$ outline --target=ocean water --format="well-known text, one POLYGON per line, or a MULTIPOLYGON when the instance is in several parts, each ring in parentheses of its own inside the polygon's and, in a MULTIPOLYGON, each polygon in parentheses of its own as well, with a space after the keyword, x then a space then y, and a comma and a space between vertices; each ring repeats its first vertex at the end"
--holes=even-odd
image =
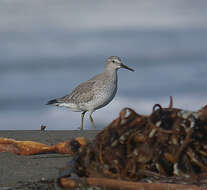
MULTIPOLYGON (((71 111, 66 108, 60 108, 45 105, 48 100, 68 94, 80 83, 103 71, 106 59, 112 55, 117 55, 122 59, 123 63, 136 70, 136 73, 121 69, 117 72, 119 77, 117 94, 112 102, 105 107, 94 112, 93 117, 98 128, 104 127, 119 115, 120 110, 125 107, 130 107, 140 114, 150 114, 154 104, 159 103, 164 106, 169 106, 169 96, 173 96, 175 107, 191 110, 197 110, 207 104, 207 21, 207 3, 203 1, 176 0, 172 1, 156 0, 158 1, 135 1, 131 3, 124 1, 105 1, 101 2, 91 1, 85 1, 81 4, 74 1, 59 1, 47 0, 43 2, 39 0, 32 1, 20 0, 15 2, 8 0, 0 1, 0 82, 1 86, 0 95, 0 130, 40 129, 41 124, 46 125, 48 130, 69 129, 77 129, 80 124, 80 113, 71 111)), ((87 114, 85 120, 85 129, 92 129, 87 114)))

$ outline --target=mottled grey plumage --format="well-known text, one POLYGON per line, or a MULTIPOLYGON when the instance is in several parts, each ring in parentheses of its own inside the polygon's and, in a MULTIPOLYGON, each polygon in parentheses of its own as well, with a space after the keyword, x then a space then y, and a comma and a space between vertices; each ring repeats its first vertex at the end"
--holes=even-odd
POLYGON ((89 80, 83 83, 82 83, 77 87, 69 94, 61 98, 54 99, 49 101, 47 105, 52 105, 68 107, 74 111, 78 111, 82 112, 81 119, 81 127, 79 128, 83 129, 83 122, 84 114, 88 111, 92 125, 95 127, 91 114, 96 110, 108 104, 114 97, 116 93, 117 89, 117 70, 120 68, 124 68, 133 71, 135 71, 123 64, 122 63, 119 57, 115 56, 112 56, 108 58, 108 59, 103 73, 99 74, 95 76, 89 80))
POLYGON ((76 87, 72 93, 63 97, 58 99, 59 103, 61 102, 66 103, 71 103, 78 104, 88 102, 92 100, 94 95, 93 91, 90 89, 93 89, 93 85, 95 84, 95 81, 89 81, 85 82, 81 84, 77 87, 76 87))

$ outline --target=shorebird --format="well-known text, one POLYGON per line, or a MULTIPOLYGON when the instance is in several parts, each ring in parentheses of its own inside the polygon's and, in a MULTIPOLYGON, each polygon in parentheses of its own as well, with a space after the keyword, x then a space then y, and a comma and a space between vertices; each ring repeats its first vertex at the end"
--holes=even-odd
POLYGON ((117 91, 117 70, 121 68, 123 68, 127 69, 131 71, 135 71, 122 63, 120 58, 116 56, 112 56, 107 59, 107 60, 104 71, 87 81, 82 83, 78 86, 69 94, 60 98, 55 99, 48 101, 47 105, 50 105, 61 106, 69 108, 73 111, 80 112, 82 112, 81 117, 81 122, 80 129, 83 130, 83 124, 84 116, 87 111, 89 112, 89 116, 92 126, 96 129, 93 118, 92 117, 92 113, 96 110, 101 108, 105 106, 110 102, 111 102, 115 95, 117 91))

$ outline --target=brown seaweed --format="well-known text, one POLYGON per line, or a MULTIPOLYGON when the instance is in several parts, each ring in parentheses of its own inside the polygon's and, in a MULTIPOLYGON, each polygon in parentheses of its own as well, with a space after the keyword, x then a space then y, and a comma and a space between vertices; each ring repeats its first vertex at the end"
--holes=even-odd
POLYGON ((195 112, 176 108, 173 108, 173 101, 171 97, 169 108, 164 108, 158 104, 154 105, 152 112, 149 116, 138 114, 130 108, 125 108, 120 112, 120 116, 116 119, 99 133, 92 142, 88 142, 83 138, 74 139, 68 142, 64 142, 57 145, 51 146, 29 141, 16 141, 9 139, 0 138, 0 151, 8 151, 23 155, 28 155, 51 151, 62 153, 69 153, 75 156, 73 161, 59 178, 57 183, 63 188, 73 188, 77 189, 84 184, 88 187, 96 187, 112 189, 160 189, 189 189, 193 190, 207 188, 207 106, 195 112), (73 174, 78 177, 74 180, 73 174), (186 186, 181 186, 184 184, 189 184, 186 186))

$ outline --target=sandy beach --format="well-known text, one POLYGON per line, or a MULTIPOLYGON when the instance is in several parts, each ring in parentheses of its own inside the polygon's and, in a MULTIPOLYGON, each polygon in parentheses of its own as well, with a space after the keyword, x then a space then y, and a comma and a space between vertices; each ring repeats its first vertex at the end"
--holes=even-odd
MULTIPOLYGON (((72 157, 68 155, 52 154, 46 154, 27 156, 21 156, 10 153, 2 152, 0 155, 0 187, 14 187, 20 182, 33 182, 43 179, 49 180, 58 177, 60 170, 66 166, 67 162, 71 160, 72 157)), ((8 138, 12 138, 16 140, 26 140, 35 141, 51 145, 77 137, 83 136, 88 139, 93 139, 94 137, 99 131, 90 130, 82 131, 75 130, 73 131, 23 131, 20 130, 16 131, 0 131, 0 137, 8 138)))

